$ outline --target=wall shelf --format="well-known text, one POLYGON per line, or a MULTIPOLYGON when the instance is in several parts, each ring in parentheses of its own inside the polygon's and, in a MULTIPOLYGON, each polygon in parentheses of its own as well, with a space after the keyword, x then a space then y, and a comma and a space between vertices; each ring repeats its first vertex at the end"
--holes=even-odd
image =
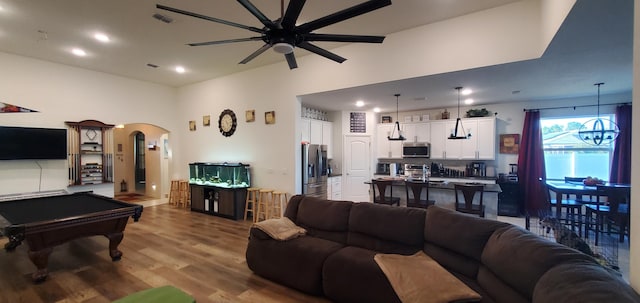
POLYGON ((113 130, 114 125, 106 124, 96 120, 86 120, 78 122, 65 122, 69 128, 68 133, 68 150, 69 172, 69 185, 85 185, 107 183, 113 182, 113 130))

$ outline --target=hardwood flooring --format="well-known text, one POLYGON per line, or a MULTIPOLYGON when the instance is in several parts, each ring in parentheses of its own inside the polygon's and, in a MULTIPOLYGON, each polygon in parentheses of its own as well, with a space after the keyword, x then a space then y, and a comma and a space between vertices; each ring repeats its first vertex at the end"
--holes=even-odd
MULTIPOLYGON (((255 275, 247 268, 245 254, 250 221, 235 221, 193 212, 167 204, 145 206, 140 222, 130 221, 125 230, 124 239, 118 248, 124 253, 120 261, 112 262, 108 253, 108 240, 101 236, 79 239, 54 247, 49 260, 49 277, 42 284, 32 284, 31 273, 36 269, 27 256, 27 244, 23 243, 13 252, 0 251, 0 303, 77 302, 109 302, 135 292, 153 287, 172 285, 186 291, 200 302, 330 302, 325 299, 306 295, 255 275)), ((7 242, 6 238, 0 238, 1 245, 7 242)))

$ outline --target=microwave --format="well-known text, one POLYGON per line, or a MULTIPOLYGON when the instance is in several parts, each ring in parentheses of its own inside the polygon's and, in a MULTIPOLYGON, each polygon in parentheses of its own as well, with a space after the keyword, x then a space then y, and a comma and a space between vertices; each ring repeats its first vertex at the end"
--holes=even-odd
POLYGON ((403 143, 402 150, 402 158, 430 158, 430 144, 423 142, 407 142, 403 143))

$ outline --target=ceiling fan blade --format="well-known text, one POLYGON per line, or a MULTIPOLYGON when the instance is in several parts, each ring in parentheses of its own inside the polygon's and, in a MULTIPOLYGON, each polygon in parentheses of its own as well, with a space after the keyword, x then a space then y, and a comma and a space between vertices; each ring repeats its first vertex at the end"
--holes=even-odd
POLYGON ((290 29, 294 28, 297 20, 306 1, 307 0, 291 0, 283 17, 281 21, 282 28, 290 29))
POLYGON ((256 7, 248 0, 236 0, 244 7, 259 20, 262 24, 268 28, 272 29, 278 27, 269 19, 256 7))
POLYGON ((297 27, 298 31, 301 33, 309 33, 317 29, 355 17, 389 5, 391 4, 391 0, 371 0, 340 11, 301 25, 297 27))
POLYGON ((295 56, 293 52, 285 54, 285 57, 289 66, 290 69, 294 69, 298 67, 295 56))
POLYGON ((223 24, 244 29, 249 30, 254 32, 263 33, 265 32, 265 30, 240 24, 233 22, 220 19, 199 14, 187 11, 166 6, 158 4, 155 6, 159 9, 170 11, 176 13, 198 18, 205 20, 223 24))
POLYGON ((344 62, 346 59, 324 49, 307 42, 302 42, 296 46, 304 49, 322 56, 329 59, 337 62, 340 63, 344 62))
POLYGON ((266 51, 267 49, 271 48, 271 45, 267 43, 247 57, 240 62, 238 63, 241 64, 245 64, 249 62, 259 55, 266 51))
POLYGON ((193 46, 198 46, 215 45, 232 43, 239 42, 263 40, 262 37, 252 37, 248 38, 243 38, 235 39, 223 40, 213 41, 194 43, 189 43, 186 45, 193 46))
POLYGON ((316 41, 339 42, 351 42, 374 43, 382 43, 386 36, 377 36, 355 35, 328 34, 316 34, 310 33, 302 35, 304 41, 316 41))

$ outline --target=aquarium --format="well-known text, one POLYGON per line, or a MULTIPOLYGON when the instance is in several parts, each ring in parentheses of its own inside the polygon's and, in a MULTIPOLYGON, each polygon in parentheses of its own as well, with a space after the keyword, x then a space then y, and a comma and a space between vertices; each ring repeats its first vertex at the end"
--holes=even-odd
POLYGON ((246 188, 250 187, 250 168, 248 164, 236 163, 207 163, 197 162, 189 164, 189 183, 200 185, 207 185, 228 188, 246 188))

